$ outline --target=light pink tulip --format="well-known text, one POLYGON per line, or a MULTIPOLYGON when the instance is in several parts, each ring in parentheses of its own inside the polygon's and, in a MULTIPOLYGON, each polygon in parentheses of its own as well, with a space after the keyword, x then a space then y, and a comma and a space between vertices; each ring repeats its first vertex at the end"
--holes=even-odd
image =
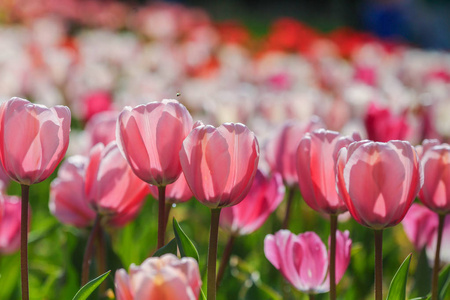
POLYGON ((255 231, 262 226, 269 216, 278 206, 284 198, 285 190, 280 173, 276 173, 270 178, 266 177, 259 169, 256 173, 252 186, 248 194, 239 204, 222 209, 220 217, 220 226, 225 230, 236 236, 249 234, 255 231))
POLYGON ((57 106, 50 108, 40 105, 31 103, 25 99, 13 98, 0 106, 0 158, 6 172, 13 180, 25 185, 29 185, 40 182, 46 179, 55 169, 64 156, 68 146, 69 138, 71 116, 69 108, 64 106, 57 106))
MULTIPOLYGON (((326 247, 317 234, 313 232, 306 232, 302 234, 296 235, 287 230, 281 230, 273 235, 267 235, 264 241, 264 252, 266 257, 297 290, 310 294, 323 293, 329 291, 328 256, 326 247)), ((352 241, 349 237, 349 231, 344 232, 336 231, 336 284, 340 281, 349 264, 352 241)))
POLYGON ((85 192, 84 179, 85 181, 85 173, 89 158, 78 155, 69 157, 64 161, 59 169, 57 177, 52 182, 50 188, 50 196, 49 207, 51 212, 60 222, 80 227, 86 227, 94 221, 96 213, 89 205, 87 196, 85 192))
POLYGON ((90 206, 107 222, 115 226, 122 226, 134 219, 143 203, 145 197, 149 192, 148 185, 136 176, 120 152, 115 142, 112 142, 105 147, 101 144, 97 144, 91 151, 85 177, 85 190, 90 206))
POLYGON ((0 192, 5 192, 10 182, 10 178, 4 169, 1 163, 0 164, 0 192))
POLYGON ((269 165, 272 172, 277 172, 281 174, 285 183, 289 186, 292 186, 298 183, 296 163, 296 155, 299 142, 306 133, 323 127, 322 123, 319 118, 313 117, 310 121, 306 123, 295 122, 291 120, 286 122, 273 138, 267 143, 264 149, 265 151, 265 158, 269 165))
POLYGON ((429 243, 431 237, 437 233, 438 222, 438 218, 437 214, 433 212, 424 206, 414 203, 413 203, 405 217, 402 222, 403 228, 410 241, 414 244, 415 248, 419 251, 429 243))
POLYGON ((335 167, 339 150, 344 147, 355 141, 360 140, 360 136, 356 133, 351 137, 343 137, 337 132, 322 129, 306 134, 301 140, 297 152, 297 167, 299 184, 300 190, 305 201, 311 208, 319 212, 323 212, 327 214, 339 214, 347 211, 346 205, 339 197, 336 190, 336 176, 335 167))
POLYGON ((88 136, 90 148, 99 143, 103 143, 105 146, 111 142, 116 140, 116 127, 118 112, 112 111, 104 111, 96 114, 90 118, 86 125, 85 130, 88 136))
POLYGON ((128 275, 124 269, 118 270, 115 275, 115 283, 117 300, 145 300, 149 299, 168 300, 197 300, 200 294, 200 289, 202 284, 198 264, 193 258, 185 257, 180 259, 172 254, 166 254, 160 257, 152 257, 147 259, 139 266, 131 264, 128 275))
POLYGON ((180 154, 180 160, 186 180, 197 200, 211 208, 220 208, 235 205, 242 201, 247 194, 250 188, 257 169, 259 158, 259 147, 255 135, 245 125, 238 123, 225 123, 218 127, 201 125, 193 129, 184 142, 180 154))
POLYGON ((419 193, 419 198, 423 204, 436 213, 444 215, 450 213, 450 145, 446 144, 441 144, 439 145, 427 143, 428 146, 424 146, 423 154, 421 159, 421 163, 424 173, 424 183, 422 188, 419 193))
POLYGON ((19 197, 13 196, 6 196, 0 195, 0 211, 3 211, 3 216, 0 220, 0 253, 5 254, 9 254, 19 250, 20 246, 20 238, 21 216, 21 202, 19 197))
POLYGON ((183 141, 192 129, 193 125, 192 117, 184 106, 175 100, 164 100, 161 102, 152 102, 145 105, 140 105, 134 108, 127 107, 120 113, 117 124, 117 131, 116 135, 119 148, 137 176, 146 182, 158 186, 164 186, 173 182, 181 175, 181 168, 179 154, 183 141))
MULTIPOLYGON (((180 203, 185 202, 192 198, 193 196, 192 192, 189 187, 186 181, 185 177, 183 173, 181 173, 180 177, 172 184, 166 186, 165 197, 166 197, 165 202, 173 204, 176 203, 180 203)), ((155 199, 158 199, 159 192, 157 187, 152 185, 150 188, 150 192, 155 199)))
POLYGON ((376 230, 396 225, 403 219, 406 214, 423 183, 423 172, 416 151, 407 141, 392 141, 385 143, 367 141, 353 142, 348 147, 340 149, 337 165, 337 187, 339 195, 346 205, 353 218, 361 224, 376 230))

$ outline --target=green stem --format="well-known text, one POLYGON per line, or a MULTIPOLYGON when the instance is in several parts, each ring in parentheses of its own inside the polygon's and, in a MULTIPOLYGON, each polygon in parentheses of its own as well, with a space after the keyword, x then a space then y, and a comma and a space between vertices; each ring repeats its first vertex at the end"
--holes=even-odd
POLYGON ((235 237, 232 233, 229 238, 222 256, 220 265, 219 270, 217 276, 216 289, 218 289, 229 261, 234 243, 235 239, 235 237))
POLYGON ((337 215, 332 214, 331 216, 330 214, 330 259, 329 263, 330 277, 330 300, 335 300, 336 298, 336 242, 337 220, 337 215))
POLYGON ((380 230, 374 230, 375 242, 375 300, 382 300, 382 275, 383 271, 382 258, 382 235, 383 231, 382 229, 380 230))
POLYGON ((289 222, 291 209, 294 196, 295 188, 296 187, 288 187, 287 196, 287 203, 284 220, 283 221, 281 230, 282 229, 287 229, 289 226, 289 222))
POLYGON ((165 238, 165 227, 166 223, 165 221, 166 217, 165 212, 165 193, 166 187, 164 186, 159 186, 158 189, 158 208, 159 206, 158 215, 158 241, 157 248, 159 249, 164 246, 165 238))
POLYGON ((309 300, 315 300, 315 295, 313 294, 309 294, 309 300))
POLYGON ((166 230, 169 219, 170 213, 172 207, 172 203, 166 203, 165 206, 165 224, 164 226, 165 230, 166 230))
POLYGON ((211 218, 210 233, 208 254, 207 269, 207 300, 216 300, 216 261, 217 257, 218 237, 218 231, 221 208, 217 208, 215 209, 211 209, 211 218))
POLYGON ((438 230, 437 243, 435 253, 434 265, 433 269, 432 278, 432 300, 437 300, 438 298, 438 279, 439 275, 440 259, 440 251, 442 240, 442 236, 445 218, 445 215, 439 214, 438 217, 439 217, 438 230))
POLYGON ((98 214, 95 219, 94 224, 91 230, 91 232, 89 236, 84 254, 82 266, 81 282, 81 286, 83 286, 88 282, 89 278, 89 266, 93 251, 95 238, 100 227, 100 217, 98 214))
POLYGON ((21 192, 22 196, 21 209, 21 249, 20 247, 21 253, 21 278, 22 296, 22 300, 29 300, 28 270, 28 214, 29 192, 29 186, 27 185, 21 184, 21 192))

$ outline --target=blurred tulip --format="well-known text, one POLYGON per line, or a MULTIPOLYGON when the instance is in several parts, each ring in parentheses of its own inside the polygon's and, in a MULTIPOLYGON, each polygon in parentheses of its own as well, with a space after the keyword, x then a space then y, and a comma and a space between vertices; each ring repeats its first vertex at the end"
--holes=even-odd
POLYGON ((106 145, 111 142, 116 140, 116 127, 118 112, 114 111, 104 111, 96 114, 90 118, 86 125, 85 130, 88 136, 90 148, 99 143, 106 145))
POLYGON ((193 129, 183 143, 180 153, 180 160, 186 180, 197 200, 211 208, 220 208, 235 205, 242 201, 249 191, 256 172, 259 158, 259 147, 255 135, 245 125, 238 123, 226 123, 216 128, 212 126, 199 126, 193 129))
POLYGON ((291 186, 295 185, 298 181, 296 166, 296 153, 300 140, 306 133, 323 127, 320 120, 316 117, 311 119, 308 123, 300 123, 292 121, 287 121, 272 139, 267 144, 265 148, 265 158, 269 165, 272 172, 277 172, 281 174, 286 185, 291 186))
POLYGON ((408 238, 413 243, 416 250, 419 251, 429 243, 431 237, 437 233, 438 221, 437 215, 433 212, 427 208, 419 204, 413 203, 405 217, 402 222, 403 228, 408 238))
POLYGON ((50 109, 42 105, 34 104, 24 99, 17 98, 13 98, 0 106, 0 158, 7 174, 14 180, 24 185, 29 185, 41 182, 47 178, 55 169, 64 156, 68 146, 70 127, 70 119, 71 117, 69 108, 64 106, 56 106, 50 109))
POLYGON ((338 194, 345 203, 352 216, 358 223, 376 230, 396 225, 403 219, 421 187, 423 183, 423 173, 415 149, 406 141, 392 141, 385 143, 367 141, 353 142, 346 148, 340 150, 336 167, 337 171, 337 186, 338 194))
POLYGON ((103 144, 97 144, 91 151, 88 164, 85 172, 85 190, 90 206, 109 224, 116 226, 122 226, 134 219, 138 213, 149 190, 148 185, 136 176, 120 152, 115 142, 112 142, 105 147, 103 144))
POLYGON ((336 191, 336 174, 335 167, 339 150, 353 142, 360 140, 359 134, 355 134, 351 137, 343 137, 337 132, 322 129, 306 134, 301 140, 297 152, 297 168, 300 190, 305 201, 312 209, 329 214, 339 214, 348 210, 346 205, 339 197, 336 191))
POLYGON ((5 192, 10 182, 10 178, 6 172, 2 164, 0 162, 0 192, 5 192))
POLYGON ((192 129, 193 125, 192 117, 184 106, 175 100, 164 100, 161 102, 152 102, 145 105, 140 105, 134 108, 127 107, 120 113, 117 124, 117 140, 119 148, 130 165, 135 174, 144 181, 153 185, 162 186, 172 183, 181 175, 181 168, 179 154, 183 141, 192 129))
POLYGON ((94 91, 89 93, 83 97, 82 102, 83 106, 82 109, 83 109, 82 113, 83 119, 87 121, 97 114, 105 111, 109 111, 113 109, 112 104, 113 99, 110 93, 106 91, 98 90, 100 91, 94 91))
MULTIPOLYGON (((183 173, 181 173, 180 177, 173 183, 167 186, 165 194, 166 199, 166 203, 172 204, 185 202, 191 199, 193 195, 186 181, 186 179, 183 173)), ((152 185, 150 188, 150 192, 155 199, 158 199, 159 193, 157 187, 152 185)))
POLYGON ((225 230, 236 236, 249 234, 255 231, 262 226, 269 216, 278 206, 284 198, 285 188, 280 174, 275 173, 272 178, 266 177, 259 169, 256 173, 255 178, 248 194, 240 203, 231 207, 224 208, 221 213, 220 226, 225 230))
POLYGON ((49 207, 52 214, 62 223, 80 227, 85 227, 91 224, 95 218, 95 212, 89 205, 87 196, 85 192, 85 187, 84 183, 85 177, 85 173, 89 158, 79 155, 69 157, 62 163, 57 176, 52 182, 50 188, 50 196, 49 207))
MULTIPOLYGON (((450 264, 450 215, 446 215, 443 227, 441 244, 439 256, 439 266, 442 266, 444 264, 450 264)), ((438 235, 437 229, 434 234, 430 236, 429 241, 426 247, 426 252, 430 265, 435 260, 438 235)), ((438 226, 436 223, 436 227, 438 226)))
POLYGON ((15 196, 6 196, 0 195, 1 199, 0 200, 0 211, 3 211, 3 216, 0 220, 0 253, 5 254, 9 254, 19 250, 20 246, 20 239, 21 217, 21 205, 20 198, 15 196))
MULTIPOLYGON (((306 232, 302 234, 296 235, 287 230, 281 230, 273 235, 267 235, 264 241, 264 252, 266 257, 297 290, 310 294, 323 293, 329 291, 328 258, 327 249, 316 233, 312 232, 306 232)), ((349 264, 352 241, 349 237, 349 231, 343 233, 337 230, 336 272, 336 282, 339 282, 346 270, 349 264)))
POLYGON ((172 254, 165 254, 160 257, 152 257, 147 259, 139 266, 131 264, 128 275, 124 269, 119 269, 115 275, 115 283, 117 300, 142 300, 147 299, 170 300, 174 299, 183 300, 195 300, 199 298, 200 290, 202 284, 198 264, 193 258, 185 257, 180 259, 172 254))

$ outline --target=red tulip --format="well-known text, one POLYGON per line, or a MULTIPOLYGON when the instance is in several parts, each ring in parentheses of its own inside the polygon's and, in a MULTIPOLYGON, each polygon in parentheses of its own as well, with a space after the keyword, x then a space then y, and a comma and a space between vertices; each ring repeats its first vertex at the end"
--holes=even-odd
POLYGON ((296 153, 300 140, 306 133, 322 127, 323 126, 317 117, 312 119, 307 123, 302 123, 291 121, 287 121, 273 139, 269 141, 264 149, 265 151, 265 158, 269 165, 272 172, 277 172, 281 174, 285 183, 289 186, 292 186, 298 182, 296 163, 296 153))
POLYGON ((362 225, 375 229, 381 229, 398 224, 404 217, 423 183, 423 173, 415 149, 406 141, 392 141, 385 143, 367 141, 353 142, 346 148, 342 148, 339 154, 337 165, 337 186, 338 192, 354 219, 362 225))
POLYGON ((90 207, 86 193, 84 184, 86 167, 88 163, 88 158, 79 155, 69 157, 64 161, 59 169, 57 178, 52 181, 50 189, 50 196, 49 207, 51 212, 60 222, 80 227, 86 227, 94 221, 96 215, 94 210, 90 207))
POLYGON ((19 198, 15 196, 6 196, 0 195, 0 212, 3 211, 3 218, 0 217, 0 253, 5 254, 12 253, 19 250, 20 246, 20 238, 21 216, 21 202, 19 198))
POLYGON ((149 193, 148 185, 136 176, 120 152, 115 142, 112 142, 105 147, 101 144, 97 144, 91 151, 89 164, 86 169, 85 182, 85 191, 91 207, 109 223, 115 226, 121 226, 134 219, 143 203, 145 196, 149 193))
POLYGON ((200 293, 200 289, 202 284, 198 264, 193 258, 185 257, 180 259, 172 254, 166 254, 160 257, 152 257, 147 259, 139 266, 132 264, 128 273, 123 269, 118 270, 115 275, 115 283, 117 300, 142 300, 147 299, 170 300, 174 299, 185 300, 198 300, 200 293))
POLYGON ((203 125, 194 128, 183 143, 180 153, 180 160, 186 180, 197 200, 211 208, 220 208, 235 205, 242 201, 249 191, 256 172, 259 158, 259 147, 255 135, 245 125, 238 123, 225 123, 217 128, 203 125))
POLYGON ((184 106, 175 100, 164 100, 161 102, 152 102, 145 105, 140 105, 134 108, 127 107, 120 113, 117 124, 117 140, 119 148, 130 165, 135 174, 145 182, 158 186, 164 186, 173 182, 181 175, 181 168, 179 154, 183 141, 192 129, 193 125, 192 117, 184 106))
POLYGON ((0 106, 0 158, 6 172, 12 179, 24 185, 29 185, 43 181, 51 174, 62 159, 68 147, 71 115, 68 107, 62 106, 57 106, 50 108, 44 106, 31 103, 25 99, 13 98, 0 106))
POLYGON ((311 133, 307 133, 300 142, 297 152, 297 167, 300 190, 305 201, 312 209, 329 214, 339 214, 348 210, 346 205, 339 197, 336 190, 336 180, 335 167, 339 150, 353 142, 360 139, 359 135, 355 134, 351 137, 343 137, 337 132, 320 129, 311 133))
MULTIPOLYGON (((185 202, 192 198, 193 195, 186 181, 185 177, 183 173, 181 173, 180 177, 173 183, 167 186, 165 191, 166 203, 180 203, 185 202)), ((150 192, 155 199, 158 199, 159 192, 157 186, 150 186, 150 192)))
POLYGON ((227 207, 222 210, 220 218, 220 226, 233 235, 244 235, 252 233, 262 226, 269 216, 278 206, 284 198, 285 188, 280 174, 275 173, 272 178, 267 178, 262 172, 258 170, 248 195, 238 204, 231 207, 227 207))

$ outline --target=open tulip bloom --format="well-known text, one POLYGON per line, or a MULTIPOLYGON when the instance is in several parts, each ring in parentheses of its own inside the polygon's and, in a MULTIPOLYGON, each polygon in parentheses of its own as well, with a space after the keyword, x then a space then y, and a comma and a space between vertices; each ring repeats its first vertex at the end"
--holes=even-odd
POLYGON ((364 141, 351 143, 348 147, 340 150, 336 167, 337 173, 337 188, 340 196, 347 206, 350 213, 357 222, 374 230, 375 234, 375 300, 382 300, 382 232, 384 228, 396 225, 403 219, 423 184, 423 172, 416 151, 407 141, 390 141, 386 143, 364 141))

